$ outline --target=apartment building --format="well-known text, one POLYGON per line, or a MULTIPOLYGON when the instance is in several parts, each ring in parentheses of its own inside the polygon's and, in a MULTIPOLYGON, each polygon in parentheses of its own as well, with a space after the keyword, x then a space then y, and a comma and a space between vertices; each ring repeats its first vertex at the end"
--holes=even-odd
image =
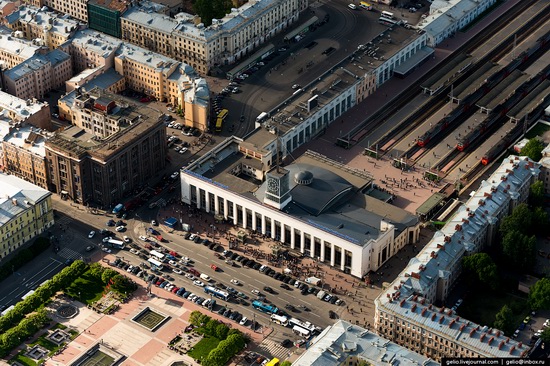
POLYGON ((70 39, 82 25, 77 21, 65 14, 63 15, 52 11, 46 10, 31 6, 21 6, 18 10, 19 16, 16 25, 12 26, 12 29, 23 32, 24 37, 29 40, 34 40, 41 39, 43 45, 51 49, 55 49, 70 39))
POLYGON ((298 366, 312 366, 345 365, 351 366, 366 365, 378 366, 397 365, 408 365, 439 366, 437 362, 409 350, 377 335, 373 332, 359 326, 343 320, 338 320, 335 324, 328 326, 323 332, 313 339, 311 343, 306 349, 291 365, 298 366))
MULTIPOLYGON (((2 146, 3 171, 14 175, 44 189, 48 189, 48 180, 45 159, 45 149, 44 147, 46 136, 44 132, 32 126, 19 124, 8 125, 8 132, 2 136, 0 142, 2 146)), ((0 121, 0 123, 7 123, 4 121, 0 121)))
POLYGON ((71 78, 73 74, 72 69, 72 61, 69 55, 59 49, 55 49, 43 55, 36 55, 14 67, 4 73, 4 85, 9 93, 21 99, 30 99, 34 98, 41 99, 49 92, 53 89, 58 89, 63 87, 65 82, 71 78))
POLYGON ((35 127, 51 131, 53 127, 50 116, 50 109, 47 102, 40 102, 35 99, 24 100, 3 91, 0 91, 0 116, 3 118, 8 120, 13 123, 27 123, 35 127))
POLYGON ((3 69, 9 69, 14 67, 37 54, 47 53, 48 51, 47 47, 41 45, 34 42, 23 39, 23 34, 18 32, 17 36, 8 35, 4 34, 0 35, 0 63, 3 63, 3 69))
POLYGON ((123 42, 119 39, 101 33, 91 29, 83 29, 76 32, 70 41, 61 46, 62 50, 71 55, 73 63, 73 70, 75 74, 82 72, 83 70, 101 67, 108 70, 114 66, 115 53, 123 42))
POLYGON ((87 4, 88 0, 42 0, 42 4, 38 6, 40 7, 44 5, 61 13, 67 14, 76 19, 83 21, 84 23, 88 23, 88 19, 87 4))
POLYGON ((178 14, 174 19, 146 8, 132 7, 121 17, 122 39, 189 64, 200 73, 204 75, 217 64, 224 65, 231 64, 250 55, 253 50, 298 20, 300 9, 307 9, 307 0, 260 0, 248 2, 238 8, 232 9, 231 13, 220 19, 215 19, 212 25, 205 27, 196 16, 183 13, 178 14))
POLYGON ((461 260, 463 256, 478 252, 493 243, 498 231, 498 226, 502 218, 510 214, 514 207, 527 200, 530 186, 540 177, 540 165, 525 157, 509 156, 500 166, 471 196, 470 198, 432 239, 375 301, 375 328, 381 336, 437 361, 445 357, 524 357, 530 348, 508 338, 499 330, 476 324, 461 318, 451 309, 441 308, 431 305, 436 301, 444 303, 461 271, 461 260))
POLYGON ((51 193, 44 189, 32 184, 13 175, 7 175, 0 172, 0 185, 1 189, 0 198, 0 261, 17 250, 28 241, 43 233, 54 225, 53 210, 51 199, 51 193))
POLYGON ((114 206, 124 197, 131 195, 135 190, 164 169, 166 162, 166 129, 160 112, 123 97, 96 88, 77 96, 73 107, 75 125, 55 133, 46 143, 46 155, 50 180, 50 190, 80 203, 93 202, 105 208, 114 206), (101 137, 106 132, 111 132, 105 137, 101 137))
POLYGON ((224 141, 181 171, 181 196, 184 203, 213 214, 218 220, 225 220, 245 229, 251 229, 281 242, 286 248, 330 265, 358 278, 378 269, 405 245, 417 242, 419 237, 419 221, 415 216, 366 194, 372 189, 373 180, 369 173, 353 169, 313 152, 308 151, 293 163, 282 168, 275 167, 275 153, 258 148, 249 142, 233 137, 224 141))

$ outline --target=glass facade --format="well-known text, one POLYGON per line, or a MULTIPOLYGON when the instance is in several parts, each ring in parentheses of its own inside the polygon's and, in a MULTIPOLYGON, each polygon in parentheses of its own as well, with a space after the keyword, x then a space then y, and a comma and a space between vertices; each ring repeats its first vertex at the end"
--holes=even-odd
POLYGON ((120 11, 110 9, 96 4, 88 3, 88 22, 90 28, 104 33, 121 39, 121 30, 120 11))

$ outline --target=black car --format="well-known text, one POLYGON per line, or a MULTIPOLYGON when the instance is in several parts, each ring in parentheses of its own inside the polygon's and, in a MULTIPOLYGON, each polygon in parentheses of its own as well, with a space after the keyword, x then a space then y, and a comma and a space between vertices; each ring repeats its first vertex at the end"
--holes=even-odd
POLYGON ((232 315, 232 311, 228 309, 223 313, 224 318, 225 317, 228 318, 232 315))
POLYGON ((126 224, 121 220, 120 220, 116 222, 116 226, 125 226, 126 224))
POLYGON ((224 253, 224 256, 228 258, 230 258, 233 254, 233 252, 232 251, 228 251, 224 253))
POLYGON ((219 315, 223 315, 227 309, 225 307, 221 307, 217 312, 219 315))
POLYGON ((244 317, 239 313, 238 312, 234 319, 235 322, 240 322, 240 320, 244 317))
POLYGON ((280 287, 286 290, 292 290, 287 284, 283 283, 279 285, 281 286, 280 287))
POLYGON ((330 298, 330 303, 333 304, 335 304, 338 299, 338 297, 336 296, 332 296, 331 300, 330 298))
POLYGON ((297 281, 291 278, 289 282, 288 283, 289 286, 294 286, 294 285, 296 282, 297 281))
POLYGON ((281 342, 281 346, 285 347, 286 348, 290 348, 293 344, 293 343, 290 339, 286 339, 281 342))
POLYGON ((274 279, 279 280, 281 279, 283 275, 280 273, 275 273, 273 277, 274 279))
POLYGON ((215 243, 210 243, 209 248, 210 250, 214 250, 214 248, 218 245, 215 243))
POLYGON ((336 319, 337 316, 335 312, 331 310, 329 310, 329 318, 332 319, 336 319))
POLYGON ((238 262, 239 262, 243 260, 244 258, 243 256, 239 255, 234 259, 238 262))
POLYGON ((205 238, 205 239, 202 240, 202 244, 206 246, 210 245, 211 241, 210 243, 210 240, 205 238))
POLYGON ((262 288, 264 289, 263 290, 269 293, 272 293, 273 295, 274 291, 271 287, 266 286, 262 288))
POLYGON ((251 267, 255 270, 258 270, 263 266, 259 263, 255 263, 253 267, 251 267))
POLYGON ((298 287, 301 291, 302 290, 306 287, 308 286, 304 283, 300 283, 298 287))
POLYGON ((239 314, 239 313, 235 311, 236 312, 231 313, 231 315, 229 317, 230 320, 235 320, 236 318, 239 314))
POLYGON ((240 256, 239 255, 238 253, 234 253, 231 255, 231 259, 233 260, 237 260, 235 259, 240 256))
POLYGON ((193 240, 194 243, 199 243, 202 239, 198 236, 196 236, 193 240))
POLYGON ((184 239, 188 240, 190 238, 191 234, 192 233, 187 232, 184 236, 184 239))
POLYGON ((245 259, 240 263, 244 266, 248 265, 246 264, 251 260, 246 259, 245 259))
POLYGON ((246 266, 250 268, 252 268, 258 263, 253 260, 250 260, 247 264, 246 266))
POLYGON ((273 277, 278 273, 274 270, 269 270, 271 271, 266 271, 266 273, 269 277, 273 277))
POLYGON ((308 293, 307 289, 302 289, 301 292, 302 295, 308 295, 308 293))

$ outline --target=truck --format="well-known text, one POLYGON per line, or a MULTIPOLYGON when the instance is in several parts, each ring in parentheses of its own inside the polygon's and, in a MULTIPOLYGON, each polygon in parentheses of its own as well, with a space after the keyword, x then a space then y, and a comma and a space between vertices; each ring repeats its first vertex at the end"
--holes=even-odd
POLYGON ((321 282, 321 279, 317 278, 312 276, 313 277, 307 277, 305 281, 310 284, 312 285, 319 286, 321 282))
POLYGON ((107 241, 107 245, 115 249, 119 249, 121 250, 125 248, 125 245, 123 241, 111 238, 107 241))
POLYGON ((326 293, 326 292, 322 290, 318 292, 317 297, 317 298, 322 300, 325 297, 326 293))
POLYGON ((258 123, 261 123, 263 121, 268 117, 268 113, 266 112, 264 112, 260 113, 256 119, 257 124, 258 123))
POLYGON ((124 205, 121 203, 117 204, 113 209, 112 212, 113 214, 117 214, 118 213, 124 209, 124 205))

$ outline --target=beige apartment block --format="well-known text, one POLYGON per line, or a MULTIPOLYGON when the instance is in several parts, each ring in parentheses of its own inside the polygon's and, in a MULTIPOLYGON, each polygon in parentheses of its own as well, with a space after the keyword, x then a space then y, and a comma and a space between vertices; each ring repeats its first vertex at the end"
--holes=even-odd
POLYGON ((10 94, 22 99, 30 99, 35 98, 40 99, 44 98, 45 94, 54 89, 62 88, 66 80, 70 79, 72 75, 72 64, 70 56, 61 50, 56 49, 44 55, 36 55, 4 73, 4 79, 7 90, 10 94))
POLYGON ((53 126, 51 121, 49 104, 45 102, 40 102, 35 99, 24 100, 1 90, 0 92, 0 110, 3 118, 5 118, 15 123, 19 122, 23 123, 27 123, 35 127, 51 131, 53 126))
POLYGON ((75 73, 79 73, 86 69, 102 67, 108 69, 114 66, 115 53, 123 42, 121 40, 111 36, 105 35, 97 31, 89 29, 83 29, 76 32, 70 41, 61 46, 64 51, 71 55, 73 62, 73 69, 75 73))
POLYGON ((45 150, 44 145, 46 137, 40 130, 28 125, 24 126, 17 124, 9 127, 9 131, 1 140, 3 155, 3 160, 4 172, 8 172, 17 176, 47 190, 48 186, 47 172, 45 160, 45 150))
POLYGON ((44 0, 43 4, 61 13, 67 14, 74 18, 82 21, 86 23, 88 22, 87 4, 87 0, 44 0))
POLYGON ((178 14, 174 19, 162 14, 156 13, 148 9, 135 6, 129 9, 121 18, 122 38, 133 43, 189 64, 201 74, 207 74, 216 64, 225 65, 234 63, 251 55, 254 50, 298 20, 300 9, 307 9, 307 0, 262 0, 260 1, 250 1, 238 8, 232 9, 231 13, 220 19, 215 19, 212 25, 205 27, 196 16, 184 13, 178 14))
POLYGON ((67 14, 63 15, 52 11, 43 10, 39 8, 31 6, 21 6, 19 9, 19 16, 17 29, 23 32, 25 38, 31 40, 41 39, 44 45, 50 49, 55 49, 67 41, 73 36, 80 26, 79 22, 71 18, 67 14))
POLYGON ((14 67, 37 54, 44 53, 48 51, 46 47, 37 44, 22 38, 24 34, 20 33, 20 37, 9 35, 0 35, 0 60, 6 69, 14 67))
POLYGON ((54 225, 53 208, 51 200, 51 193, 44 189, 32 184, 13 175, 8 175, 0 173, 0 187, 2 187, 2 194, 0 197, 0 262, 8 256, 16 251, 23 245, 30 240, 41 234, 54 225))

